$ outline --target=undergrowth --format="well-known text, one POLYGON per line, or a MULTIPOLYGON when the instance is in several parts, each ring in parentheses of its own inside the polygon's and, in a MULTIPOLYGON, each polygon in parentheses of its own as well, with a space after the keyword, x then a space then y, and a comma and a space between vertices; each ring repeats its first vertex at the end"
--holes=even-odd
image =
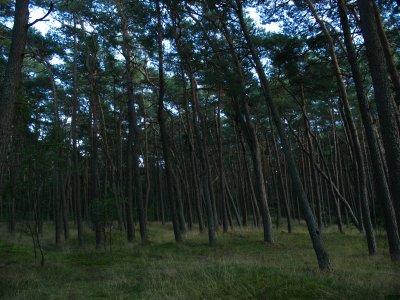
POLYGON ((39 267, 39 261, 35 261, 30 238, 22 232, 12 236, 5 232, 6 224, 0 224, 0 297, 4 299, 386 299, 400 299, 400 264, 390 261, 387 242, 382 234, 377 235, 379 253, 373 257, 368 256, 365 238, 349 227, 344 235, 337 233, 334 228, 325 228, 323 237, 335 271, 331 273, 320 273, 310 240, 304 225, 297 225, 291 234, 277 230, 274 244, 262 243, 262 231, 255 228, 237 229, 228 233, 217 232, 218 245, 214 248, 207 247, 207 234, 199 234, 195 229, 185 235, 185 243, 177 244, 173 241, 171 225, 149 224, 149 242, 143 244, 137 241, 128 245, 124 233, 115 231, 112 236, 112 244, 95 251, 93 234, 88 230, 85 235, 85 245, 79 249, 73 229, 71 238, 58 248, 54 244, 51 224, 46 224, 42 243, 46 257, 45 267, 39 267))

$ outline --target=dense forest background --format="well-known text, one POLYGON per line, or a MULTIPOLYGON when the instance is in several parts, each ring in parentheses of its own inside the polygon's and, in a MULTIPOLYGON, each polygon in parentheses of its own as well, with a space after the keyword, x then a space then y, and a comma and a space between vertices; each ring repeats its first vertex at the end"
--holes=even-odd
POLYGON ((13 234, 19 225, 28 224, 35 245, 40 246, 43 224, 52 222, 55 245, 74 237, 80 245, 92 244, 101 249, 111 237, 111 230, 125 232, 127 241, 149 240, 147 225, 153 222, 172 223, 175 242, 182 243, 189 231, 207 232, 210 247, 218 243, 216 232, 228 232, 236 228, 253 226, 262 228, 264 242, 274 243, 274 232, 284 230, 289 233, 300 223, 306 223, 320 270, 328 271, 333 268, 323 240, 325 227, 335 224, 338 232, 344 233, 349 226, 355 226, 365 237, 364 251, 373 256, 378 252, 375 231, 384 228, 392 260, 400 260, 399 224, 400 220, 400 76, 400 24, 399 1, 378 0, 230 1, 121 0, 65 1, 0 1, 0 64, 1 84, 0 113, 0 219, 13 234), (95 233, 93 241, 85 238, 84 232, 88 227, 95 233), (37 31, 37 24, 47 24, 48 31, 37 31), (29 10, 39 16, 29 18, 29 10))

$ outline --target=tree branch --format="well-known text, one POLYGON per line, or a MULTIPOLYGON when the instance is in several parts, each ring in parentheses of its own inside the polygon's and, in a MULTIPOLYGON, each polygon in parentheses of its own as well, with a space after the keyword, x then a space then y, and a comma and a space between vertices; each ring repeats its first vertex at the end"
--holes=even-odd
POLYGON ((46 14, 42 17, 32 22, 27 24, 26 27, 28 28, 39 22, 44 20, 52 11, 54 7, 54 3, 52 2, 51 1, 49 9, 46 14))

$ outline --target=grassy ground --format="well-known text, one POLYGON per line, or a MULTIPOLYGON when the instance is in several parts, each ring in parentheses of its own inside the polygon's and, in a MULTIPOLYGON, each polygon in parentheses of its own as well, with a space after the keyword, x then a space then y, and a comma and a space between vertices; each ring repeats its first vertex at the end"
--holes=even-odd
POLYGON ((35 262, 30 237, 24 233, 19 233, 12 237, 5 233, 5 225, 0 223, 0 298, 9 299, 400 299, 400 264, 391 262, 388 253, 388 247, 384 236, 378 235, 379 254, 374 257, 368 257, 365 238, 348 228, 345 235, 336 234, 334 228, 325 229, 324 237, 335 271, 329 274, 321 274, 318 270, 314 253, 304 226, 298 225, 291 235, 280 231, 276 232, 276 244, 269 245, 262 242, 262 231, 255 229, 236 230, 227 234, 218 233, 218 246, 212 249, 207 246, 207 235, 194 232, 188 233, 184 243, 179 245, 174 243, 171 227, 158 224, 150 224, 149 229, 150 242, 145 245, 139 243, 127 244, 123 233, 114 233, 113 238, 112 249, 94 250, 92 234, 88 231, 86 238, 86 246, 81 249, 77 247, 74 232, 70 242, 66 243, 60 248, 55 247, 52 239, 50 227, 46 230, 43 242, 46 258, 45 267, 39 267, 39 260, 35 262))

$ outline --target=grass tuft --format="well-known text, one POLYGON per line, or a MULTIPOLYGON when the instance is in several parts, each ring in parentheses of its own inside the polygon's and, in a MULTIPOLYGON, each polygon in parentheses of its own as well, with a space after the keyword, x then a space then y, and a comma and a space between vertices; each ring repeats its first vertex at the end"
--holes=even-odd
POLYGON ((208 247, 207 234, 199 234, 196 230, 186 233, 184 244, 175 244, 170 225, 149 224, 149 242, 144 244, 137 241, 130 244, 125 242, 125 233, 114 231, 112 248, 95 250, 92 233, 88 230, 85 235, 85 247, 79 248, 76 242, 76 232, 72 231, 71 240, 56 248, 53 241, 51 223, 45 226, 43 242, 47 262, 42 269, 39 265, 39 260, 35 262, 30 237, 23 234, 12 236, 5 233, 5 224, 0 228, 0 297, 6 299, 382 299, 400 296, 400 264, 391 262, 387 250, 387 242, 384 235, 377 235, 379 254, 373 257, 368 256, 365 238, 350 227, 344 235, 337 233, 333 227, 324 230, 324 239, 334 267, 333 273, 320 273, 305 225, 297 225, 293 233, 277 231, 275 235, 276 241, 273 245, 262 242, 262 231, 255 228, 237 229, 226 234, 218 233, 218 245, 214 248, 208 247))

